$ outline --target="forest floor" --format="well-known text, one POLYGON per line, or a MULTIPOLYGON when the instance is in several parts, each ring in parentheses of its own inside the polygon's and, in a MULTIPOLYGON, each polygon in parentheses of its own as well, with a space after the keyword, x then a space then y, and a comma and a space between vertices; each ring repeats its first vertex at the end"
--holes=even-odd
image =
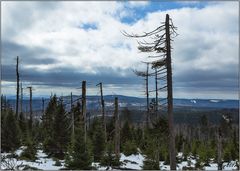
MULTIPOLYGON (((59 160, 56 163, 56 159, 52 158, 48 158, 47 156, 42 150, 38 149, 37 152, 37 156, 36 154, 37 159, 34 161, 29 161, 17 159, 20 155, 25 147, 21 146, 18 150, 15 151, 15 156, 13 157, 7 157, 11 153, 1 153, 1 156, 2 160, 5 156, 6 158, 3 162, 1 159, 1 170, 6 169, 14 169, 19 170, 28 169, 53 170, 57 170, 64 169, 65 165, 64 160, 59 160)), ((141 153, 135 155, 125 156, 125 155, 121 153, 121 155, 120 160, 122 164, 121 163, 120 169, 129 170, 129 169, 138 170, 142 170, 143 162, 145 158, 144 155, 140 154, 141 153)), ((188 161, 182 161, 178 163, 177 164, 177 170, 181 170, 186 169, 195 168, 196 160, 193 156, 189 156, 187 160, 188 161)), ((232 161, 228 162, 224 162, 223 165, 223 170, 237 170, 237 165, 236 165, 238 161, 232 161)), ((218 170, 218 164, 213 162, 210 162, 208 166, 204 166, 202 170, 218 170)), ((110 170, 113 168, 109 167, 104 167, 99 165, 99 163, 94 163, 93 161, 92 166, 94 167, 98 170, 110 170)), ((160 170, 170 170, 170 166, 164 164, 164 160, 159 162, 160 170)), ((182 153, 178 153, 178 159, 182 159, 183 158, 182 153)))

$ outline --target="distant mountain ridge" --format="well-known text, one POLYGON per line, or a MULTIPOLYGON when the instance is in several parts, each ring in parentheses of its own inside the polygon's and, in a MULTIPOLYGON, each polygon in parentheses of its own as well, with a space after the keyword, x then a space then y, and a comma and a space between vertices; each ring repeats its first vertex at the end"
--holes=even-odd
MULTIPOLYGON (((177 107, 187 107, 208 108, 219 108, 217 109, 226 108, 239 108, 239 101, 237 100, 214 99, 191 99, 175 98, 173 101, 175 109, 177 107)), ((109 107, 113 106, 114 98, 118 96, 119 102, 119 106, 122 107, 127 107, 140 108, 144 109, 146 105, 146 98, 142 98, 129 96, 117 95, 106 95, 104 96, 105 106, 109 107)), ((87 96, 87 107, 90 109, 99 109, 100 107, 100 96, 87 96)), ((36 110, 41 110, 42 106, 42 99, 39 97, 35 97, 33 100, 33 109, 36 110)), ((70 96, 63 96, 63 101, 67 106, 70 102, 70 96)), ((15 99, 10 97, 6 97, 12 106, 15 106, 15 99)), ((27 108, 29 103, 29 100, 25 98, 23 101, 23 108, 27 108)), ((79 96, 73 95, 73 100, 75 101, 81 97, 79 96)), ((46 107, 49 100, 49 96, 48 98, 45 98, 45 107, 46 107)), ((150 100, 151 102, 151 97, 150 100)), ((159 99, 162 100, 164 99, 159 99)))

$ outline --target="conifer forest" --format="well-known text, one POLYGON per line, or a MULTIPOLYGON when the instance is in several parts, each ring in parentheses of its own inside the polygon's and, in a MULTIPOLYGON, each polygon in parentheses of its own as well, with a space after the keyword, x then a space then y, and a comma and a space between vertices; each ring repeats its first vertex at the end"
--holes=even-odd
POLYGON ((235 9, 231 6, 234 2, 222 2, 216 3, 175 1, 171 2, 146 1, 100 2, 60 2, 37 2, 24 2, 18 7, 24 10, 35 8, 44 9, 41 13, 33 12, 18 13, 17 6, 10 3, 2 3, 2 26, 1 85, 1 170, 239 170, 239 102, 236 98, 240 90, 233 86, 237 85, 236 53, 229 50, 238 48, 231 34, 239 34, 233 25, 229 33, 221 36, 221 31, 230 27, 227 23, 234 23, 235 9), (31 17, 31 23, 35 23, 34 17, 41 17, 34 27, 29 23, 27 27, 32 28, 33 33, 24 32, 19 36, 18 32, 7 34, 11 24, 15 22, 20 31, 31 17), (205 11, 212 23, 207 24, 203 22, 206 18, 202 17, 205 11), (98 35, 98 30, 103 29, 106 24, 108 30, 103 34, 98 35), (205 38, 205 31, 196 32, 210 26, 210 31, 205 38), (122 41, 112 45, 112 35, 122 41), (178 43, 184 40, 189 40, 195 35, 199 40, 192 38, 193 42, 178 43), (223 21, 227 24, 212 28, 216 20, 216 25, 223 21), (216 13, 219 17, 211 17, 211 9, 216 13), (40 49, 41 40, 45 40, 41 46, 52 50, 40 49), (180 27, 189 27, 192 32, 188 32, 180 27), (133 63, 125 73, 124 67, 128 68, 128 63, 133 63), (36 58, 30 55, 38 53, 40 57, 36 58), (227 54, 231 57, 221 57, 221 54, 227 54), (108 47, 112 47, 114 51, 110 53, 108 47), (69 38, 69 48, 65 46, 69 38), (232 20, 226 20, 228 14, 232 20), (64 32, 58 35, 58 29, 64 32), (20 41, 14 44, 10 40, 20 41), (80 24, 89 21, 88 25, 80 24), (213 38, 217 33, 217 41, 213 38), (100 43, 104 38, 106 43, 100 43), (102 22, 96 24, 94 20, 102 22), (219 66, 223 66, 217 73, 219 66), (196 22, 193 17, 199 18, 196 22), (104 53, 105 59, 100 56, 104 53), (218 9, 225 8, 222 12, 218 9), (26 19, 21 18, 22 14, 26 19), (78 19, 78 24, 74 25, 78 19))

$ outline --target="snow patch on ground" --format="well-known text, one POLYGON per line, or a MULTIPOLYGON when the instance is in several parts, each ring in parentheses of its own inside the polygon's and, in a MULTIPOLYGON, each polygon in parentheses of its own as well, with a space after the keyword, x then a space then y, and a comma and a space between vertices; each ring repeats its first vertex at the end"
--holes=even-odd
POLYGON ((99 170, 112 170, 112 168, 110 167, 105 166, 101 166, 99 162, 92 162, 92 167, 98 168, 96 169, 99 170))
POLYGON ((18 150, 15 151, 15 155, 16 153, 19 157, 21 154, 26 148, 25 146, 21 146, 18 150))
MULTIPOLYGON (((18 160, 14 158, 7 158, 6 160, 10 161, 15 164, 15 166, 19 165, 19 167, 14 169, 21 170, 27 165, 31 167, 34 167, 38 169, 47 170, 56 170, 63 169, 64 167, 64 160, 58 160, 61 164, 61 166, 54 166, 56 162, 52 158, 48 158, 47 154, 45 153, 41 150, 37 150, 37 160, 33 162, 33 161, 18 160)), ((139 153, 135 155, 134 154, 127 156, 122 153, 120 155, 120 161, 122 162, 121 169, 125 169, 142 170, 143 164, 144 159, 145 161, 145 156, 139 153)), ((179 163, 177 163, 177 170, 183 170, 184 167, 190 168, 195 168, 196 160, 193 156, 187 156, 187 161, 183 161, 179 163)), ((222 166, 223 170, 237 170, 237 167, 238 161, 232 161, 230 162, 224 162, 222 166)), ((98 169, 96 170, 113 170, 113 168, 109 167, 102 166, 101 167, 99 162, 93 162, 92 165, 94 167, 98 169)), ((204 166, 203 169, 206 170, 218 170, 218 164, 213 162, 213 159, 212 162, 208 165, 210 166, 204 166)), ((159 164, 160 170, 170 170, 170 165, 166 165, 165 166, 164 161, 160 161, 159 164)), ((19 149, 14 152, 19 156, 22 153, 25 148, 26 147, 20 147, 19 149)), ((183 159, 183 152, 182 154, 181 152, 177 154, 177 158, 182 159, 183 159)), ((1 170, 6 169, 5 165, 1 162, 1 170)), ((10 153, 1 153, 2 157, 5 156, 10 155, 10 153)))
POLYGON ((222 166, 223 170, 237 170, 237 161, 233 161, 229 162, 224 162, 222 166))
POLYGON ((159 164, 160 171, 161 170, 170 170, 170 165, 164 165, 164 161, 160 161, 159 164))
MULTIPOLYGON (((11 161, 15 167, 19 167, 17 169, 21 170, 27 165, 31 167, 34 167, 38 169, 47 170, 58 170, 64 168, 64 160, 59 160, 61 164, 61 166, 54 166, 56 162, 51 158, 47 158, 47 155, 41 150, 37 150, 37 152, 36 156, 38 159, 34 161, 19 160, 15 158, 7 158, 6 161, 11 161)), ((15 155, 16 153, 19 157, 23 151, 26 147, 20 147, 19 149, 15 151, 15 155)), ((3 169, 7 169, 5 165, 1 161, 1 170, 3 169)), ((2 157, 5 156, 10 155, 10 153, 1 153, 2 157)))
POLYGON ((204 170, 218 170, 218 164, 217 163, 213 163, 208 165, 210 165, 211 166, 206 166, 205 165, 204 170))
POLYGON ((120 167, 125 168, 137 170, 141 170, 143 165, 144 157, 142 154, 133 155, 133 154, 129 156, 125 156, 125 155, 121 153, 120 160, 122 163, 123 161, 123 166, 120 167))
POLYGON ((187 167, 189 162, 187 161, 182 161, 181 163, 177 164, 177 170, 182 170, 184 168, 182 167, 187 167))

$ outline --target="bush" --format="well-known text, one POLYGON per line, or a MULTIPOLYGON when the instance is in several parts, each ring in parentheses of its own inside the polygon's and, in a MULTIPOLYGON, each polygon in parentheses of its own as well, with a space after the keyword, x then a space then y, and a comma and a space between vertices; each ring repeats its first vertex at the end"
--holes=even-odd
POLYGON ((159 170, 160 169, 159 166, 159 162, 155 160, 150 159, 146 159, 145 161, 144 159, 143 166, 143 170, 159 170))
POLYGON ((28 160, 35 161, 37 159, 36 156, 36 151, 37 151, 34 143, 31 137, 29 136, 28 135, 26 142, 27 148, 23 150, 23 151, 20 156, 20 158, 28 160))

